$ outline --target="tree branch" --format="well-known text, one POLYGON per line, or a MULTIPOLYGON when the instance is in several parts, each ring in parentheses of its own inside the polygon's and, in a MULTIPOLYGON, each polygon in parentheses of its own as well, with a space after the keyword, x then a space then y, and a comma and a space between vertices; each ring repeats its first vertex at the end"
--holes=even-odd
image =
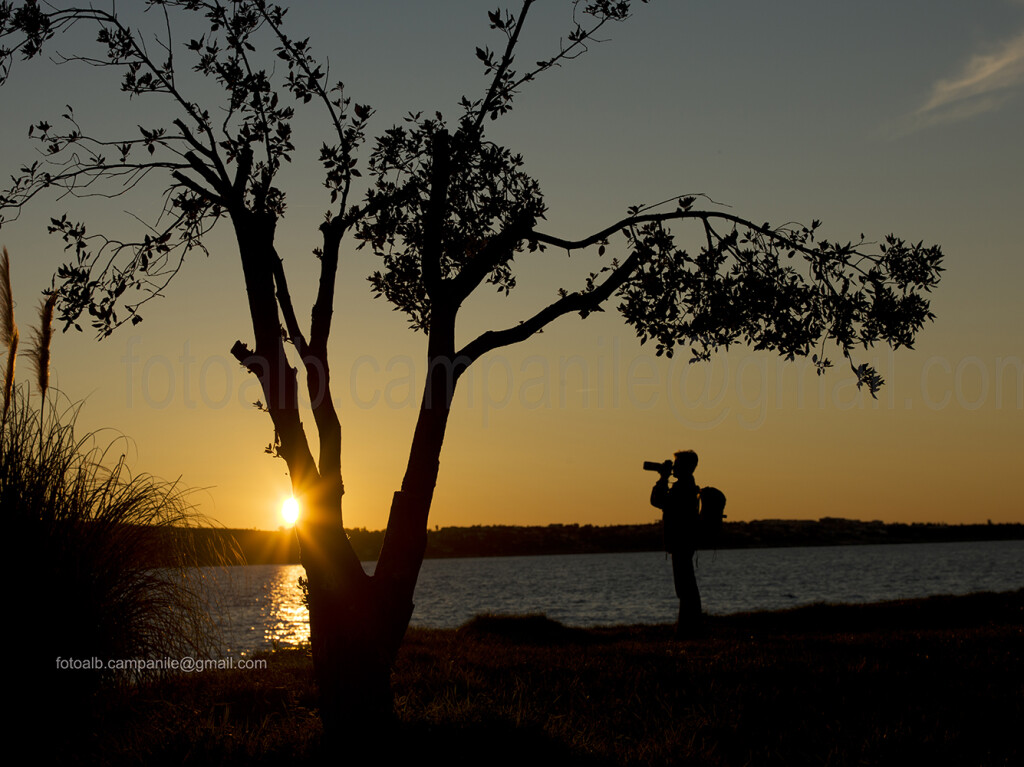
POLYGON ((480 107, 476 118, 473 123, 474 128, 479 131, 488 112, 493 110, 503 80, 514 59, 513 53, 516 46, 529 9, 535 0, 524 0, 514 31, 509 35, 508 42, 500 63, 492 79, 487 93, 480 107))
POLYGON ((797 242, 785 234, 783 229, 773 229, 767 224, 756 224, 749 220, 729 213, 709 211, 677 210, 669 212, 641 214, 625 218, 597 232, 579 240, 569 240, 545 234, 534 230, 526 237, 535 242, 571 250, 580 249, 604 242, 612 235, 630 227, 646 223, 661 223, 674 220, 698 219, 704 223, 707 232, 714 232, 710 225, 711 220, 723 220, 770 238, 786 248, 808 255, 815 255, 820 252, 797 242))
POLYGON ((295 346, 300 356, 304 357, 308 352, 308 346, 297 320, 287 282, 282 260, 276 249, 272 247, 272 253, 270 257, 276 288, 276 296, 278 304, 281 310, 290 339, 295 346))
POLYGON ((219 195, 210 191, 180 172, 176 171, 171 174, 172 178, 196 194, 209 199, 214 202, 226 208, 228 207, 228 201, 219 195))
POLYGON ((642 260, 640 252, 634 252, 620 265, 612 269, 611 274, 602 282, 591 290, 564 294, 559 299, 516 326, 497 331, 486 331, 457 352, 456 360, 464 363, 463 370, 487 352, 523 341, 542 330, 554 320, 569 313, 578 312, 583 316, 602 310, 601 305, 620 287, 624 284, 640 265, 642 260))
POLYGON ((333 221, 322 224, 320 228, 324 244, 320 256, 321 264, 317 295, 311 313, 310 348, 312 353, 326 358, 326 349, 331 330, 339 254, 340 242, 345 230, 344 225, 333 226, 333 221))
POLYGON ((340 142, 345 143, 345 133, 342 122, 345 117, 337 111, 326 91, 321 84, 321 78, 327 75, 318 76, 319 72, 315 72, 310 68, 309 55, 303 51, 298 51, 293 41, 284 34, 278 19, 272 18, 267 8, 261 4, 260 13, 273 31, 292 62, 298 65, 307 78, 307 84, 312 85, 312 89, 328 111, 333 126, 340 142))
POLYGON ((428 296, 434 298, 441 284, 441 260, 443 253, 444 224, 449 212, 447 208, 448 190, 450 179, 450 153, 448 132, 442 129, 436 132, 433 138, 430 193, 423 227, 424 231, 424 239, 422 261, 422 270, 424 286, 428 296))
POLYGON ((490 238, 485 246, 459 272, 451 281, 453 297, 460 302, 466 299, 497 266, 511 258, 518 244, 533 234, 530 230, 536 220, 534 216, 527 214, 522 214, 500 232, 490 238))

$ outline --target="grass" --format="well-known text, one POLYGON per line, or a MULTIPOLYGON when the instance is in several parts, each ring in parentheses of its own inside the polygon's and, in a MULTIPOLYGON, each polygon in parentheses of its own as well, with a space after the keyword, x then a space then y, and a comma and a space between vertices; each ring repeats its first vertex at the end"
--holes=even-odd
MULTIPOLYGON (((411 629, 394 672, 397 718, 393 732, 366 750, 376 762, 431 764, 921 764, 991 765, 1024 763, 1017 726, 1024 720, 1024 670, 1021 653, 1024 625, 1024 591, 854 606, 817 605, 788 611, 711 617, 704 638, 676 641, 669 626, 630 626, 588 629, 569 628, 541 616, 481 616, 457 630, 411 629)), ((322 753, 310 661, 301 650, 271 653, 265 670, 209 672, 145 685, 133 695, 96 706, 88 740, 75 739, 61 755, 94 764, 288 764, 353 763, 347 754, 322 753)))
POLYGON ((49 386, 50 346, 57 295, 51 292, 40 305, 39 322, 26 356, 34 369, 35 398, 28 386, 15 384, 19 344, 7 248, 0 253, 0 355, 6 353, 0 377, 0 513, 7 531, 11 597, 6 608, 8 637, 26 648, 33 683, 24 689, 15 711, 15 724, 35 724, 42 709, 62 714, 63 726, 77 732, 97 691, 147 682, 149 671, 113 672, 92 666, 110 660, 176 657, 209 653, 216 641, 216 625, 207 611, 206 593, 195 565, 213 558, 202 546, 212 546, 223 563, 242 561, 228 540, 192 534, 206 520, 195 512, 181 486, 144 474, 132 474, 120 449, 128 442, 122 438, 104 444, 100 433, 76 435, 75 425, 80 405, 66 404, 49 386), (86 665, 74 670, 59 669, 58 658, 86 665))
POLYGON ((73 732, 85 731, 83 710, 92 705, 97 691, 134 686, 146 680, 147 672, 120 673, 97 669, 62 670, 57 667, 57 658, 74 660, 180 657, 211 652, 217 641, 216 625, 208 614, 204 587, 198 580, 196 538, 186 531, 204 521, 193 510, 180 486, 143 474, 132 474, 126 465, 119 440, 104 445, 100 434, 75 435, 76 406, 57 407, 58 397, 50 391, 46 410, 34 407, 24 386, 13 387, 0 428, 0 511, 9 534, 7 558, 13 573, 7 625, 9 640, 26 647, 28 666, 35 672, 34 685, 24 690, 17 709, 18 717, 32 718, 39 710, 55 712, 73 732))

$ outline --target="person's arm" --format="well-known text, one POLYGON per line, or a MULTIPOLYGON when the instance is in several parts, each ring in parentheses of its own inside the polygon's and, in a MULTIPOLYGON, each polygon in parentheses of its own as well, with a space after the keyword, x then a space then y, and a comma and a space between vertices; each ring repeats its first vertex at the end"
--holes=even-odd
POLYGON ((650 501, 651 505, 657 508, 664 510, 667 502, 669 488, 667 475, 663 475, 659 479, 652 490, 650 501))

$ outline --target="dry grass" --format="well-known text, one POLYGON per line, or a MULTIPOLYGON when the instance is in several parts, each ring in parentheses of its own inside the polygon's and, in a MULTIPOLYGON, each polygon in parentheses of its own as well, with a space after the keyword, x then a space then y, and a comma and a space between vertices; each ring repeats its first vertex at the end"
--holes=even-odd
MULTIPOLYGON (((394 676, 398 721, 362 748, 363 761, 402 764, 832 764, 1020 764, 1024 759, 1016 725, 1024 719, 1021 657, 1024 591, 1007 594, 946 597, 870 606, 815 606, 791 611, 712 618, 704 638, 678 642, 667 625, 572 630, 540 616, 478 618, 458 630, 410 630, 394 676)), ((271 654, 269 670, 206 673, 152 687, 99 715, 87 760, 115 763, 278 764, 352 763, 356 740, 342 753, 322 753, 310 663, 301 651, 271 654)))
POLYGON ((16 387, 0 432, 0 506, 11 544, 7 556, 16 578, 5 627, 14 643, 22 645, 31 684, 20 692, 16 713, 32 722, 39 711, 48 711, 75 735, 84 731, 97 693, 136 685, 147 676, 147 671, 127 673, 93 668, 75 670, 58 668, 57 658, 82 662, 191 656, 210 653, 216 646, 217 629, 207 610, 205 586, 199 580, 197 538, 186 531, 205 521, 194 512, 182 487, 144 474, 132 474, 125 462, 120 439, 105 444, 98 434, 75 435, 76 406, 57 407, 54 393, 44 414, 32 404, 24 387, 16 387))

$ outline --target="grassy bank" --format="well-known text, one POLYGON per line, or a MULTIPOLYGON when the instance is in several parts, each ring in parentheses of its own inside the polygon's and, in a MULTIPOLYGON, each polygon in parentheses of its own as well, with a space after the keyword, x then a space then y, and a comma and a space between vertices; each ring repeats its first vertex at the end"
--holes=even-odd
MULTIPOLYGON (((1024 764, 1018 724, 1024 720, 1024 591, 852 606, 813 606, 787 611, 710 618, 705 637, 678 642, 667 625, 574 630, 541 617, 480 617, 458 630, 411 630, 393 679, 400 718, 395 731, 376 751, 383 762, 430 764, 973 764, 1024 764)), ((268 669, 256 671, 206 672, 152 686, 130 698, 97 707, 94 721, 80 732, 63 756, 81 762, 157 764, 348 763, 321 752, 309 660, 301 651, 268 655, 268 669)))

